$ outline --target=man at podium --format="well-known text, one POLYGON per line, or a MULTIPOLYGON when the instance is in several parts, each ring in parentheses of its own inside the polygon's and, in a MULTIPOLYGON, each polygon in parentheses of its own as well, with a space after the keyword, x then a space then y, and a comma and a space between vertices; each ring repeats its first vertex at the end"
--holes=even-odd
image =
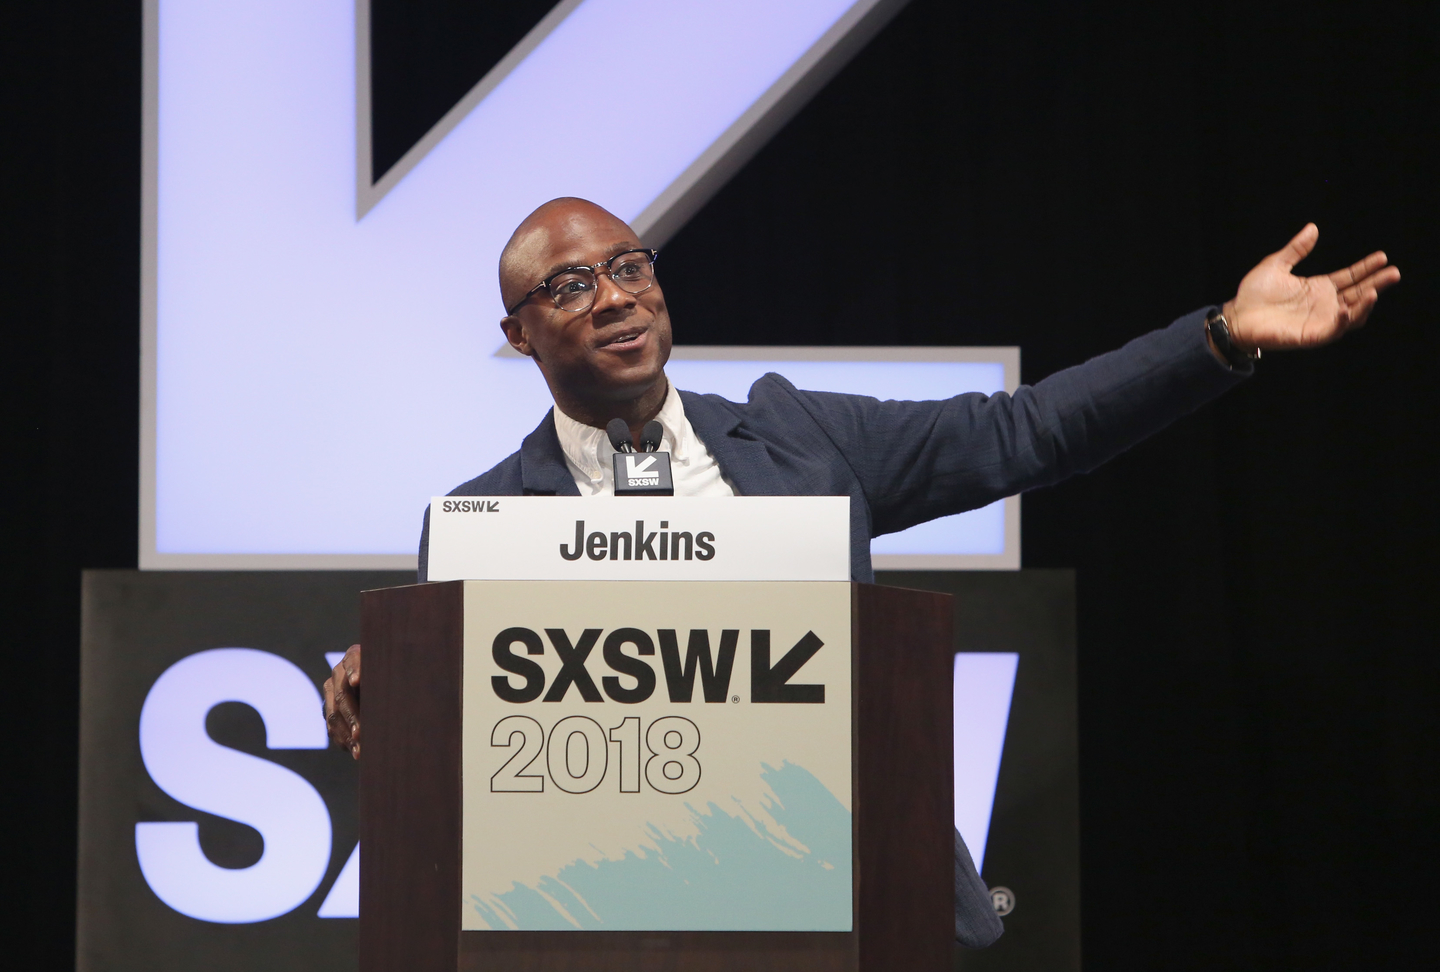
MULTIPOLYGON (((505 313, 500 325, 512 348, 536 361, 556 404, 510 458, 452 491, 457 496, 548 495, 588 496, 613 493, 612 459, 660 423, 660 448, 671 455, 675 496, 849 495, 852 578, 872 582, 870 539, 1088 471, 1249 377, 1261 352, 1321 346, 1364 324, 1380 293, 1400 278, 1380 251, 1329 275, 1298 277, 1292 268, 1312 251, 1319 234, 1313 223, 1249 272, 1225 304, 1198 309, 1115 350, 1008 395, 964 394, 944 401, 901 402, 799 389, 775 373, 756 381, 745 404, 676 389, 664 374, 672 343, 670 320, 651 251, 625 223, 590 201, 563 197, 543 204, 521 223, 501 254, 499 273, 505 313), (606 435, 618 419, 630 437, 606 435)), ((955 841, 956 937, 964 944, 983 947, 1000 935, 1000 923, 958 833, 955 841)), ((352 646, 325 685, 326 720, 333 740, 359 757, 360 646, 352 646)), ((716 297, 743 300, 748 260, 738 254, 734 265, 715 270, 716 297)), ((428 511, 420 543, 419 578, 427 579, 428 511)))

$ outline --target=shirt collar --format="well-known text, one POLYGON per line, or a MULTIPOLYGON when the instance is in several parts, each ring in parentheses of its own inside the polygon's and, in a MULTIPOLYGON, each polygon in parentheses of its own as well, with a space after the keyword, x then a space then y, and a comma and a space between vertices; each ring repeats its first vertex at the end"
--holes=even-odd
MULTIPOLYGON (((553 411, 556 431, 562 451, 569 461, 593 482, 600 482, 611 465, 615 451, 604 430, 580 423, 563 412, 557 405, 553 411)), ((689 463, 695 448, 695 435, 685 415, 683 401, 673 385, 667 379, 667 394, 657 417, 664 431, 659 449, 670 453, 674 462, 689 463)))

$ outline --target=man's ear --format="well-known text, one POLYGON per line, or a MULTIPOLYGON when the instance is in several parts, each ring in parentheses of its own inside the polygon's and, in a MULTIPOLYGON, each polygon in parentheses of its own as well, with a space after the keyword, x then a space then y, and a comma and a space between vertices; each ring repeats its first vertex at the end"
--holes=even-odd
POLYGON ((500 322, 500 326, 509 344, 519 353, 526 356, 533 357, 535 352, 529 342, 523 325, 517 317, 512 314, 503 318, 500 322))

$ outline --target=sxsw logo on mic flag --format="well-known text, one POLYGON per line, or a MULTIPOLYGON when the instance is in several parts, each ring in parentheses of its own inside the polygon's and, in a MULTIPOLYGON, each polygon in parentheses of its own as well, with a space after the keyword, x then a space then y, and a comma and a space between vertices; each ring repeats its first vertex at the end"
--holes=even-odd
POLYGON ((657 485, 659 480, 659 471, 655 468, 657 456, 653 454, 644 457, 630 456, 625 456, 625 478, 630 486, 646 485, 657 485))
POLYGON ((674 495, 669 453, 652 452, 639 454, 616 454, 613 458, 614 491, 617 496, 628 495, 674 495))

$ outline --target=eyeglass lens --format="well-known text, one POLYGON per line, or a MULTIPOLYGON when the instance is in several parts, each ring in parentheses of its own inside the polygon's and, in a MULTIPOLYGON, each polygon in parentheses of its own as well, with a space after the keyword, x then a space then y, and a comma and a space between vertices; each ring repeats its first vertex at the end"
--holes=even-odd
MULTIPOLYGON (((547 288, 556 305, 562 309, 573 312, 583 310, 593 304, 597 287, 595 274, 588 268, 576 268, 558 273, 547 282, 547 288)), ((609 264, 610 276, 622 290, 632 294, 644 292, 652 286, 654 278, 650 254, 645 251, 633 251, 617 255, 609 264)))

